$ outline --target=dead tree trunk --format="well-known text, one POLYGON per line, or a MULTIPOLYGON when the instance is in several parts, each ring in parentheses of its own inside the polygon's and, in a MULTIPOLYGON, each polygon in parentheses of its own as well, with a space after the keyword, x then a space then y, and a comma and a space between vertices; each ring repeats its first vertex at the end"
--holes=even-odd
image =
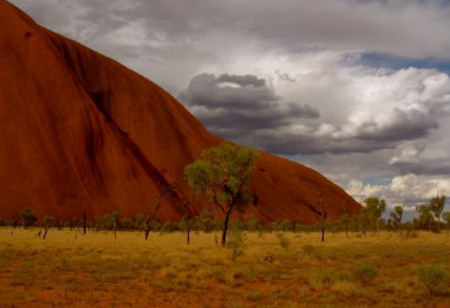
POLYGON ((145 231, 145 235, 143 236, 145 236, 145 240, 148 240, 149 235, 150 231, 150 225, 148 224, 147 223, 145 231))
POLYGON ((87 216, 86 211, 83 211, 83 234, 86 234, 87 226, 87 216))
POLYGON ((322 201, 322 193, 320 193, 319 198, 317 205, 313 205, 309 206, 310 210, 313 211, 320 220, 321 224, 321 242, 324 242, 325 238, 325 222, 327 215, 325 208, 322 201))
POLYGON ((324 218, 321 223, 321 242, 324 242, 325 238, 325 223, 324 218))
POLYGON ((148 216, 145 222, 146 226, 145 233, 145 240, 148 240, 149 235, 151 227, 151 224, 155 218, 157 212, 160 207, 164 202, 166 198, 170 197, 175 191, 176 187, 173 185, 164 188, 162 183, 158 182, 160 187, 160 193, 158 199, 156 203, 153 211, 152 214, 148 216))
POLYGON ((45 227, 44 233, 42 238, 45 239, 46 239, 47 234, 50 228, 51 227, 45 227))
POLYGON ((190 242, 190 232, 189 217, 186 222, 187 232, 187 243, 189 246, 190 242))

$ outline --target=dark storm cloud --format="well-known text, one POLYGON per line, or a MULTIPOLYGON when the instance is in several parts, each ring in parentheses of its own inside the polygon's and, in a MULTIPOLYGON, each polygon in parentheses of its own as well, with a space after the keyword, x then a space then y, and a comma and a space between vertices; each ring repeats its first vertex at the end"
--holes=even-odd
POLYGON ((212 74, 202 74, 193 77, 187 89, 180 94, 180 99, 191 108, 199 119, 212 131, 222 135, 226 132, 226 138, 230 134, 244 134, 247 130, 268 129, 275 129, 279 127, 292 124, 302 119, 313 119, 319 117, 319 112, 310 106, 293 103, 279 103, 280 99, 272 88, 266 85, 266 81, 253 75, 233 75, 223 74, 218 77, 212 74))
POLYGON ((395 108, 382 119, 375 118, 357 123, 348 122, 340 125, 326 125, 325 130, 318 121, 319 117, 319 111, 310 106, 297 103, 286 103, 277 95, 272 87, 268 86, 265 80, 254 75, 233 75, 223 74, 217 77, 213 74, 201 74, 192 78, 187 89, 180 94, 180 100, 185 103, 202 123, 206 125, 209 130, 216 134, 242 144, 250 145, 276 154, 285 155, 310 154, 314 155, 326 153, 340 154, 355 153, 367 153, 384 149, 394 149, 401 142, 425 137, 433 130, 439 127, 438 123, 428 113, 416 109, 402 110, 395 108))
POLYGON ((187 90, 180 94, 180 99, 188 104, 192 106, 203 106, 209 109, 226 108, 237 108, 243 110, 252 110, 272 107, 277 105, 278 98, 273 89, 265 85, 265 81, 257 78, 256 76, 246 75, 240 76, 223 74, 218 79, 212 74, 202 74, 194 77, 190 82, 187 90), (226 84, 220 85, 225 82, 234 84, 236 86, 230 86, 226 84))
POLYGON ((356 138, 366 140, 371 140, 379 142, 400 141, 411 140, 426 137, 431 129, 437 129, 439 126, 437 122, 428 115, 416 109, 412 109, 408 111, 403 111, 395 107, 391 114, 390 122, 383 125, 369 122, 359 128, 356 133, 356 138))
POLYGON ((218 83, 227 82, 242 86, 264 87, 265 85, 265 81, 266 80, 257 78, 256 76, 247 74, 248 75, 236 75, 222 74, 217 80, 218 83))
POLYGON ((209 128, 213 130, 233 130, 239 133, 244 133, 239 130, 271 129, 275 129, 278 127, 291 124, 296 121, 307 118, 315 118, 319 116, 318 111, 309 106, 300 106, 290 102, 286 107, 273 106, 269 108, 264 107, 260 109, 246 110, 235 108, 228 110, 212 110, 210 109, 205 112, 198 113, 198 118, 209 128))
MULTIPOLYGON (((246 142, 250 142, 255 146, 278 155, 321 155, 327 153, 336 154, 365 153, 369 153, 380 150, 387 149, 392 149, 396 147, 396 143, 388 142, 383 143, 367 141, 356 140, 352 138, 334 138, 330 136, 319 136, 315 135, 312 129, 310 133, 288 134, 280 134, 267 132, 257 136, 253 136, 246 142)), ((243 135, 236 134, 238 138, 243 135)))
POLYGON ((406 112, 394 109, 391 118, 392 122, 382 123, 367 122, 357 126, 348 125, 340 127, 336 127, 334 131, 327 134, 320 134, 318 128, 311 127, 307 130, 299 133, 291 132, 271 132, 257 138, 264 149, 283 155, 308 154, 320 154, 327 153, 338 154, 361 153, 368 153, 380 150, 396 148, 399 144, 405 141, 421 139, 428 136, 431 132, 439 127, 436 121, 424 113, 417 110, 413 110, 406 112))
POLYGON ((445 175, 450 176, 450 162, 447 160, 440 159, 442 160, 427 160, 416 162, 399 161, 390 164, 391 167, 400 174, 404 175, 405 174, 430 175, 445 175))

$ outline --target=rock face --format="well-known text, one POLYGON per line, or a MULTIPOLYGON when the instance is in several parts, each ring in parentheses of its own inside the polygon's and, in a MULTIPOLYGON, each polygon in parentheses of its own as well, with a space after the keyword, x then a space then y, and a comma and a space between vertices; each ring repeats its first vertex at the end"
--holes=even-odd
MULTIPOLYGON (((206 206, 191 194, 183 175, 184 167, 200 155, 202 149, 218 144, 222 139, 212 135, 175 99, 157 85, 113 60, 40 26, 20 10, 5 1, 0 0, 0 217, 18 216, 24 207, 30 207, 39 216, 52 215, 59 219, 80 218, 84 210, 90 218, 116 210, 123 216, 133 217, 137 213, 147 213, 152 209, 159 195, 160 187, 176 185, 176 194, 165 202, 157 216, 158 220, 176 220, 188 213, 196 215, 206 206)), ((318 220, 309 205, 317 203, 321 191, 330 219, 336 218, 345 211, 351 214, 360 211, 360 205, 336 185, 317 172, 300 164, 263 153, 252 180, 252 188, 260 202, 255 206, 250 206, 246 215, 254 215, 263 221, 288 219, 300 223, 313 223, 318 220)))

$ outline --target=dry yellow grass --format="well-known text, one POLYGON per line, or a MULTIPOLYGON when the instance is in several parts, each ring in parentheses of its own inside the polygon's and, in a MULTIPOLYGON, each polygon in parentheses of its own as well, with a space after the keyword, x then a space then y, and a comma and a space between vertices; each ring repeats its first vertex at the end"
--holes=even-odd
POLYGON ((421 264, 441 264, 450 270, 450 237, 445 234, 433 234, 421 232, 417 238, 404 239, 399 233, 382 233, 377 236, 370 234, 364 237, 352 233, 348 239, 344 234, 328 234, 325 243, 319 243, 319 233, 285 233, 281 238, 274 233, 261 234, 253 233, 246 234, 244 254, 231 262, 229 251, 216 245, 213 233, 192 233, 190 246, 185 243, 185 233, 151 234, 149 241, 145 241, 142 234, 135 232, 119 232, 116 240, 110 232, 93 232, 83 235, 77 231, 64 231, 50 230, 47 240, 35 237, 36 230, 16 230, 11 236, 11 229, 3 227, 0 231, 0 307, 359 307, 450 307, 450 292, 448 284, 440 287, 436 295, 431 297, 418 279, 417 266, 421 264), (354 278, 354 270, 362 265, 367 265, 378 269, 378 276, 364 284, 354 278))

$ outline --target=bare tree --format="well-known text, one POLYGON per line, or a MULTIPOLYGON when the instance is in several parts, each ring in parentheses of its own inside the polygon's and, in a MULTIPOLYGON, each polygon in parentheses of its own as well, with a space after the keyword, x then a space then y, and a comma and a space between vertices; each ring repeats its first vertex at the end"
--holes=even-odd
POLYGON ((160 208, 168 198, 172 197, 176 192, 176 186, 174 185, 170 185, 165 183, 164 184, 162 180, 158 180, 157 182, 159 190, 159 194, 152 211, 150 212, 145 221, 145 240, 148 240, 149 234, 151 229, 151 225, 156 216, 157 213, 160 208))
POLYGON ((393 222, 396 230, 400 230, 401 231, 402 218, 403 214, 403 207, 400 205, 398 205, 394 207, 394 211, 391 211, 390 213, 390 217, 391 217, 393 222))
POLYGON ((325 222, 327 215, 327 213, 325 207, 326 207, 323 201, 322 193, 322 189, 320 187, 319 192, 319 196, 317 204, 308 206, 312 212, 314 212, 321 224, 321 242, 324 242, 325 238, 325 222))
POLYGON ((42 238, 45 239, 53 221, 53 217, 51 216, 45 216, 43 220, 45 225, 44 233, 42 238))

